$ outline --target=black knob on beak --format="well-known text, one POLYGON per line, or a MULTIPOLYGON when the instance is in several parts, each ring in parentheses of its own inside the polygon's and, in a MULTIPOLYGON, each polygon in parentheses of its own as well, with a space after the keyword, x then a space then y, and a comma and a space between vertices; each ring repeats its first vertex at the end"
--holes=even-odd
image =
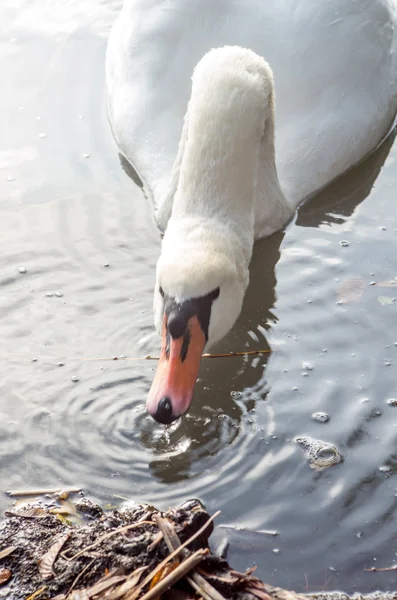
POLYGON ((172 403, 170 398, 166 396, 161 399, 158 404, 157 408, 156 413, 152 415, 155 420, 160 423, 167 425, 171 423, 178 418, 173 415, 172 403))

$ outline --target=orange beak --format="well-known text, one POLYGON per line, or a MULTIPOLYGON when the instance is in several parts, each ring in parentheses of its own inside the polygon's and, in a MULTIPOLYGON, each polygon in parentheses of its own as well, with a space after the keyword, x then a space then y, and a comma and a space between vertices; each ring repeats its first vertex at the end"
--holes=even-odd
POLYGON ((202 354, 207 340, 196 316, 192 315, 188 321, 186 329, 181 337, 174 339, 169 333, 167 325, 168 318, 165 314, 163 323, 162 338, 162 348, 156 373, 147 400, 147 409, 150 415, 157 421, 164 424, 169 424, 187 412, 192 402, 193 392, 198 374, 202 354))

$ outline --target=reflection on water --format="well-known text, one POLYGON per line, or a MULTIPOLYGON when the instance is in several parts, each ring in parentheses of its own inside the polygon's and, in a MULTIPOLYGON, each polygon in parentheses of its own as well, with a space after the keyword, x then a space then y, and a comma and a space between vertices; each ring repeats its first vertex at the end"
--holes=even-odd
POLYGON ((129 359, 158 352, 159 342, 153 330, 152 291, 160 241, 149 204, 139 186, 126 175, 110 135, 105 110, 103 67, 106 37, 121 3, 68 0, 62 3, 6 0, 1 6, 0 65, 3 91, 0 97, 0 357, 2 368, 0 383, 0 488, 80 485, 99 501, 115 503, 114 495, 149 501, 165 507, 191 497, 200 497, 211 511, 222 509, 221 523, 249 529, 219 528, 215 536, 229 544, 229 557, 237 569, 259 564, 258 574, 269 582, 301 590, 331 588, 371 590, 395 588, 393 573, 364 573, 363 567, 393 563, 397 494, 397 421, 395 367, 397 352, 395 289, 384 286, 397 275, 394 191, 397 185, 396 150, 391 136, 376 153, 307 203, 286 230, 256 244, 251 267, 251 280, 238 324, 220 345, 218 351, 273 350, 269 355, 203 360, 192 410, 187 417, 165 430, 146 415, 144 404, 156 363, 129 359), (311 468, 295 439, 319 440, 341 451, 344 461, 320 472, 311 468), (328 421, 312 419, 313 413, 327 413, 328 421), (259 532, 278 531, 277 539, 259 532))

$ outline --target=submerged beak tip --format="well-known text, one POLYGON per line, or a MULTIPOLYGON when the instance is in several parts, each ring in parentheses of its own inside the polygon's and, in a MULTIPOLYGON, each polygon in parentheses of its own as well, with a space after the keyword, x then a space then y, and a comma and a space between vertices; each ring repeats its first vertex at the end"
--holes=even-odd
POLYGON ((165 425, 171 424, 174 421, 180 417, 175 414, 174 416, 171 399, 168 397, 163 397, 158 403, 155 411, 150 412, 151 416, 158 422, 165 425))

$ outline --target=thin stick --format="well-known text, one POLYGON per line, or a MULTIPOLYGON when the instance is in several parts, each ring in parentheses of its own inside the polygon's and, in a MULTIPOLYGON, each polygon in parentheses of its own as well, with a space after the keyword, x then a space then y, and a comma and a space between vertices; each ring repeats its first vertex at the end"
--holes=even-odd
MULTIPOLYGON (((208 527, 213 520, 219 515, 221 511, 218 511, 212 515, 200 529, 187 540, 177 548, 167 557, 153 570, 137 588, 137 595, 140 591, 146 585, 151 582, 155 575, 163 569, 165 565, 178 555, 187 546, 204 532, 208 527)), ((132 597, 127 600, 133 600, 132 597)))
POLYGON ((380 572, 397 571, 397 565, 393 565, 389 567, 379 568, 377 567, 365 568, 364 571, 369 572, 380 572))
MULTIPOLYGON (((200 592, 204 598, 204 600, 226 600, 222 594, 221 594, 195 570, 193 570, 190 576, 186 578, 193 588, 200 592)), ((171 552, 181 545, 179 538, 175 531, 174 527, 166 520, 157 515, 155 519, 163 536, 168 548, 171 552)), ((186 558, 186 550, 183 550, 181 554, 186 558)))
POLYGON ((38 590, 28 597, 26 600, 33 600, 47 589, 48 586, 44 586, 38 590))
POLYGON ((96 559, 95 557, 91 562, 87 564, 77 576, 73 582, 66 595, 67 598, 71 593, 82 576, 91 566, 94 563, 96 559))
POLYGON ((63 492, 72 493, 77 493, 81 491, 81 488, 54 488, 50 489, 44 489, 22 490, 16 490, 6 491, 6 494, 12 497, 16 497, 35 496, 47 494, 54 494, 63 492))
MULTIPOLYGON (((141 600, 150 600, 159 597, 173 585, 182 578, 190 571, 196 567, 209 552, 209 549, 199 549, 182 563, 163 579, 157 583, 154 587, 141 597, 141 600)), ((126 595, 126 600, 135 600, 135 589, 132 595, 126 595)))
POLYGON ((154 525, 155 523, 151 521, 144 521, 136 523, 126 526, 124 526, 106 534, 102 536, 94 543, 80 551, 71 557, 69 557, 62 553, 63 558, 69 561, 73 560, 85 553, 101 544, 104 540, 109 538, 119 533, 123 533, 129 530, 140 527, 145 524, 150 525, 154 525))
POLYGON ((272 351, 273 350, 270 349, 266 350, 256 350, 237 352, 224 353, 214 354, 206 353, 202 355, 202 358, 217 358, 238 357, 256 355, 268 354, 272 352, 272 351))
POLYGON ((186 579, 192 587, 194 589, 200 594, 203 599, 204 600, 213 600, 214 596, 207 594, 205 590, 202 586, 195 582, 193 578, 187 575, 186 579))
MULTIPOLYGON (((155 361, 160 359, 158 356, 147 355, 142 357, 112 356, 114 357, 66 357, 65 360, 72 361, 92 362, 101 361, 146 361, 151 360, 155 361)), ((201 358, 219 358, 242 357, 248 356, 269 354, 274 351, 270 349, 265 350, 254 350, 237 352, 221 353, 216 354, 208 353, 203 354, 201 358)), ((33 355, 13 353, 0 353, 0 358, 10 358, 14 357, 27 358, 32 358, 33 355)), ((34 357, 43 360, 57 361, 58 360, 55 356, 39 355, 34 357)))

